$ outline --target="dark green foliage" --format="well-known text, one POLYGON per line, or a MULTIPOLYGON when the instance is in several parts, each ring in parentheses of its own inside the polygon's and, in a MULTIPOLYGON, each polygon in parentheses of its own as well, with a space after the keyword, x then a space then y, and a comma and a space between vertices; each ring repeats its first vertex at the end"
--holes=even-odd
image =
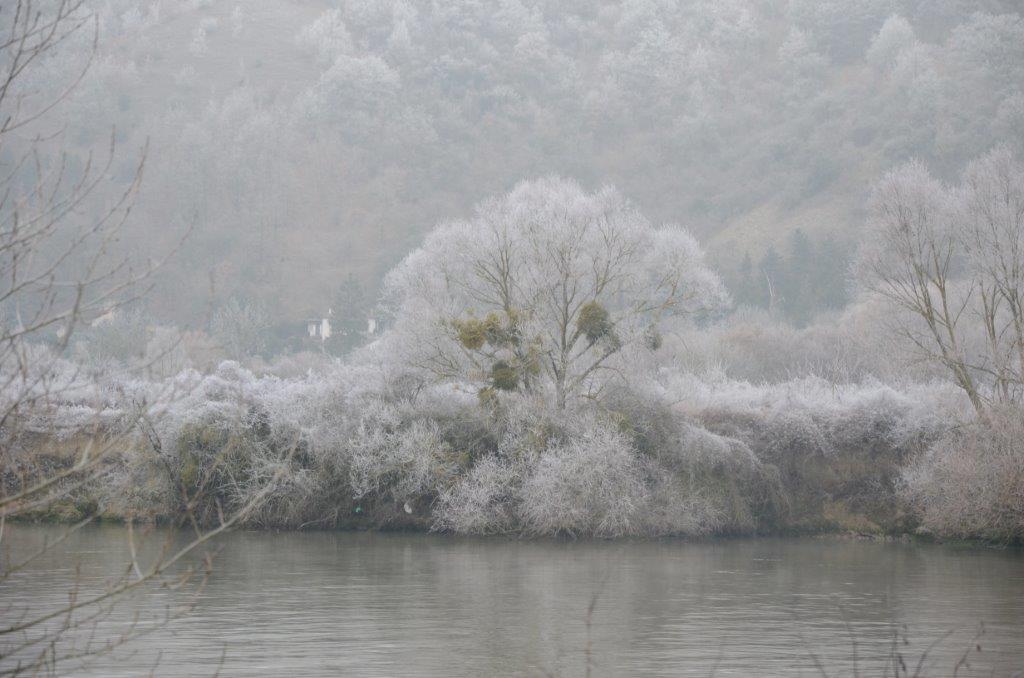
POLYGON ((586 303, 580 308, 577 318, 577 330, 592 343, 594 343, 610 334, 612 329, 612 325, 608 311, 598 302, 594 300, 586 303))
POLYGON ((332 336, 326 341, 326 348, 332 355, 344 355, 363 343, 372 304, 372 298, 358 278, 350 273, 342 283, 334 297, 331 307, 332 336))
POLYGON ((513 312, 500 314, 495 312, 491 312, 481 320, 474 318, 452 320, 450 324, 455 331, 457 339, 462 346, 469 350, 477 351, 483 348, 485 344, 493 348, 513 348, 519 344, 520 339, 517 315, 513 312))
POLYGON ((471 318, 466 320, 454 319, 451 323, 460 344, 465 348, 469 350, 478 350, 483 347, 486 341, 486 329, 484 323, 475 319, 471 318))
POLYGON ((497 389, 507 391, 513 391, 518 387, 519 381, 519 376, 516 370, 505 361, 499 360, 492 366, 491 373, 491 384, 497 389))
POLYGON ((517 314, 513 311, 506 314, 490 313, 486 316, 483 322, 485 338, 488 344, 496 348, 506 348, 518 346, 520 338, 517 314))
POLYGON ((656 351, 663 345, 663 338, 657 327, 651 326, 645 332, 643 338, 644 344, 649 350, 656 351))
POLYGON ((749 252, 746 252, 738 270, 736 279, 731 286, 733 294, 737 304, 749 306, 761 306, 758 296, 760 293, 760 288, 754 277, 754 269, 752 259, 749 252))
POLYGON ((849 246, 827 233, 815 242, 799 227, 790 233, 784 255, 769 244, 755 266, 748 251, 729 283, 737 304, 767 309, 782 316, 797 327, 803 327, 809 324, 817 314, 842 308, 848 301, 847 280, 851 254, 849 246))

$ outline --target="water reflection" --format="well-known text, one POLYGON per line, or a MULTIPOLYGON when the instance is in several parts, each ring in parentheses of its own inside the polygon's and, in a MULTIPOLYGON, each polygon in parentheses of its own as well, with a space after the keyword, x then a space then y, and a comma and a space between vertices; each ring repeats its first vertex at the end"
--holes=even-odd
MULTIPOLYGON (((893 623, 909 625, 912 658, 947 630, 957 631, 929 657, 934 674, 949 675, 958 654, 969 644, 979 621, 985 621, 984 653, 972 667, 981 674, 1006 674, 1024 665, 1024 553, 933 546, 771 539, 712 542, 537 542, 398 534, 313 533, 285 534, 246 532, 229 535, 217 560, 217 570, 191 616, 132 645, 133 656, 92 666, 84 675, 136 675, 160 656, 158 675, 212 675, 224 655, 223 675, 315 675, 402 676, 583 675, 587 642, 586 610, 593 596, 598 596, 590 630, 595 675, 800 675, 818 675, 812 653, 835 674, 852 674, 852 630, 862 675, 870 675, 887 654, 893 623)), ((98 587, 126 557, 124 530, 108 525, 82 531, 29 571, 0 586, 0 600, 5 605, 57 603, 66 596, 66 582, 74 562, 81 561, 85 582, 98 587)), ((18 525, 4 542, 5 558, 26 553, 56 528, 18 525)), ((177 594, 164 591, 146 602, 161 607, 177 594)))

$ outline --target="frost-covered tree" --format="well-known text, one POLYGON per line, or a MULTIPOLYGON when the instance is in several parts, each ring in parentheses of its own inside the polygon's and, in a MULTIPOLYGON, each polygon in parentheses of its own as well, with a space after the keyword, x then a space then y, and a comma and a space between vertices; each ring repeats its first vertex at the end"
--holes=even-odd
POLYGON ((856 272, 859 281, 865 290, 892 303, 903 320, 898 321, 896 332, 929 356, 948 368, 957 384, 964 390, 977 410, 982 410, 982 400, 974 375, 968 366, 962 331, 965 310, 969 302, 969 292, 957 283, 958 272, 962 270, 962 253, 955 223, 955 207, 945 186, 933 177, 920 162, 912 162, 887 174, 874 188, 868 232, 858 253, 856 272))
POLYGON ((886 175, 875 187, 871 219, 856 261, 856 271, 863 288, 895 305, 898 332, 928 357, 945 366, 981 415, 991 402, 1019 402, 1024 392, 1024 168, 1006 148, 999 148, 971 163, 963 174, 960 186, 947 186, 933 177, 923 165, 915 161, 886 175))
POLYGON ((211 331, 230 358, 241 359, 260 354, 266 348, 266 339, 270 326, 270 319, 265 308, 261 303, 233 297, 215 313, 211 321, 211 331))
POLYGON ((833 57, 841 61, 850 60, 860 53, 886 17, 890 15, 894 7, 892 0, 791 0, 788 4, 787 13, 793 22, 812 31, 818 41, 828 46, 833 57))
POLYGON ((485 396, 499 390, 546 393, 560 409, 572 396, 591 395, 624 347, 659 345, 659 325, 668 317, 708 311, 726 304, 727 296, 717 275, 705 264, 702 249, 688 232, 675 224, 656 227, 612 187, 589 194, 573 181, 553 177, 519 183, 510 193, 481 203, 472 219, 441 223, 387 278, 386 287, 396 318, 391 340, 406 361, 440 378, 464 381, 479 386, 485 396))
POLYGON ((867 62, 880 71, 884 71, 892 67, 901 53, 915 45, 916 37, 912 26, 906 19, 898 15, 893 15, 888 18, 874 38, 866 54, 867 62))
POLYGON ((958 215, 963 229, 961 238, 967 259, 967 268, 976 289, 975 312, 985 328, 985 354, 977 368, 991 380, 996 390, 995 397, 1005 401, 1019 401, 1024 387, 1024 166, 1005 148, 1000 148, 970 163, 964 172, 959 193, 958 215))
POLYGON ((79 333, 82 351, 89 357, 95 360, 118 360, 126 362, 145 354, 149 337, 148 325, 152 323, 145 314, 137 310, 128 310, 120 312, 115 311, 100 317, 79 333))

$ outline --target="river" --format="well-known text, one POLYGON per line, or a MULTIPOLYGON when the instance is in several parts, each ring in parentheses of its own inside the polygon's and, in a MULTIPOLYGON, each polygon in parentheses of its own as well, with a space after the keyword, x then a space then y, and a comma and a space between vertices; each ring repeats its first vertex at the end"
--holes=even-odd
MULTIPOLYGON (((804 538, 772 538, 711 541, 532 541, 398 533, 294 533, 236 532, 221 539, 214 572, 191 613, 89 666, 68 665, 67 675, 124 676, 155 675, 290 676, 455 676, 584 675, 589 662, 593 676, 743 676, 822 675, 819 663, 829 675, 882 675, 895 630, 905 629, 898 646, 912 670, 929 645, 950 633, 925 655, 927 675, 950 675, 963 650, 980 643, 959 675, 1009 675, 1024 667, 1024 553, 1012 550, 804 538)), ((85 528, 0 585, 0 614, 13 615, 27 606, 39 610, 65 601, 77 566, 82 588, 96 591, 124 564, 127 550, 124 528, 110 525, 85 528)), ((7 528, 1 557, 16 560, 58 534, 60 527, 18 524, 7 528)), ((159 610, 188 592, 157 590, 118 609, 101 621, 101 632, 117 632, 134 607, 145 613, 159 610)))

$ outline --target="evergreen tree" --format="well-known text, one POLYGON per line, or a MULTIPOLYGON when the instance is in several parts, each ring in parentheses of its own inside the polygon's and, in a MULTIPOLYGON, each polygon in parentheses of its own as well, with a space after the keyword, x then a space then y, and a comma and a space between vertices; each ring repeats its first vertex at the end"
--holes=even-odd
POLYGON ((813 275, 815 252, 811 241, 803 231, 798 228, 790 233, 788 245, 788 255, 784 274, 779 282, 783 304, 783 311, 787 319, 799 326, 805 326, 817 310, 816 297, 816 282, 813 275))
POLYGON ((753 306, 759 306, 759 293, 757 281, 755 280, 753 263, 748 250, 748 252, 746 252, 738 270, 737 278, 733 286, 736 301, 738 305, 753 306))
POLYGON ((849 245, 837 240, 830 234, 823 238, 818 243, 812 265, 812 275, 817 293, 815 304, 819 310, 832 310, 841 308, 849 302, 848 280, 851 257, 849 245))
POLYGON ((327 350, 336 355, 345 355, 364 341, 371 304, 370 298, 361 282, 354 275, 349 274, 340 286, 331 309, 332 336, 327 343, 327 350))

